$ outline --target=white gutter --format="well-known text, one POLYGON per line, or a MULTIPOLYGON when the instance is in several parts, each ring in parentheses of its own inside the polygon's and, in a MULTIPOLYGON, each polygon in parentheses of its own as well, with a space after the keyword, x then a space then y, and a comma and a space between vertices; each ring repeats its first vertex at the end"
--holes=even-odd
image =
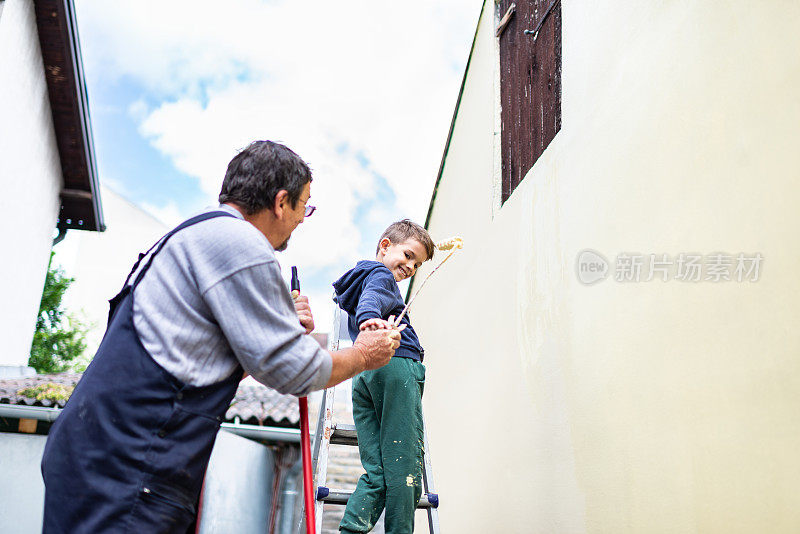
MULTIPOLYGON (((259 441, 300 443, 300 429, 227 423, 222 423, 221 429, 240 436, 259 441)), ((33 419, 52 423, 61 412, 61 408, 51 408, 21 405, 0 404, 0 417, 5 417, 21 419, 33 419)))
POLYGON ((53 422, 58 416, 61 410, 58 408, 35 407, 22 405, 16 405, 0 404, 0 417, 6 417, 24 419, 33 419, 41 421, 53 422))
POLYGON ((300 443, 300 429, 252 425, 248 425, 229 423, 221 423, 221 429, 240 436, 258 441, 272 441, 281 442, 300 443))

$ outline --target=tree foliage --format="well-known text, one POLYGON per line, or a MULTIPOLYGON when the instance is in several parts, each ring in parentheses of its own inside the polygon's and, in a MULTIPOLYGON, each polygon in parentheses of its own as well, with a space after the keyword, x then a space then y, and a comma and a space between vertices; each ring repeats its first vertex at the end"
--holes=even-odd
POLYGON ((71 369, 86 348, 85 340, 86 328, 73 316, 67 313, 62 304, 63 295, 74 280, 66 276, 61 268, 52 264, 52 251, 39 310, 29 363, 38 373, 50 373, 61 372, 71 369))

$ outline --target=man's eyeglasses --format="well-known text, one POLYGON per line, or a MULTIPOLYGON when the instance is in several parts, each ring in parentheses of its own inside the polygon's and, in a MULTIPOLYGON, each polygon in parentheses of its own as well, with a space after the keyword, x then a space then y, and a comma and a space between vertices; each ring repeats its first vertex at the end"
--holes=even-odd
POLYGON ((306 205, 305 208, 304 217, 308 217, 312 215, 315 211, 317 207, 310 205, 306 205))

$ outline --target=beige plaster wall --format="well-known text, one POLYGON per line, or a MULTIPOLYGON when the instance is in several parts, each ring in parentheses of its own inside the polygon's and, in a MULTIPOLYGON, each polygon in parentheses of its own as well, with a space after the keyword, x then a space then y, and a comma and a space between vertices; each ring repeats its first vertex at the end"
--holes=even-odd
POLYGON ((562 0, 563 36, 562 130, 504 207, 497 204, 496 23, 493 1, 485 6, 455 128, 429 226, 435 239, 462 234, 468 247, 433 278, 416 302, 412 318, 426 350, 427 380, 425 404, 445 532, 595 533, 796 532, 800 530, 800 404, 799 267, 800 135, 800 4, 789 2, 581 2, 562 0), (578 282, 575 272, 576 255, 590 247, 613 262, 618 253, 761 253, 764 257, 758 282, 616 282, 612 277, 589 287, 578 282))

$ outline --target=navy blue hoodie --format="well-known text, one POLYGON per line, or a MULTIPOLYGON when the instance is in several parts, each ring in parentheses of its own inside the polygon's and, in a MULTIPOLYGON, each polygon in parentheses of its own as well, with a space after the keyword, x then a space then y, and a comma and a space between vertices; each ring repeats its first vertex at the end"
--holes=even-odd
MULTIPOLYGON (((355 340, 359 332, 359 325, 371 318, 388 319, 389 315, 399 316, 405 305, 397 284, 392 273, 383 263, 376 261, 362 260, 333 284, 336 294, 333 299, 348 315, 348 328, 351 339, 355 340)), ((402 331, 400 346, 395 352, 395 356, 409 358, 421 362, 425 353, 411 324, 407 313, 400 322, 407 327, 402 331)))

